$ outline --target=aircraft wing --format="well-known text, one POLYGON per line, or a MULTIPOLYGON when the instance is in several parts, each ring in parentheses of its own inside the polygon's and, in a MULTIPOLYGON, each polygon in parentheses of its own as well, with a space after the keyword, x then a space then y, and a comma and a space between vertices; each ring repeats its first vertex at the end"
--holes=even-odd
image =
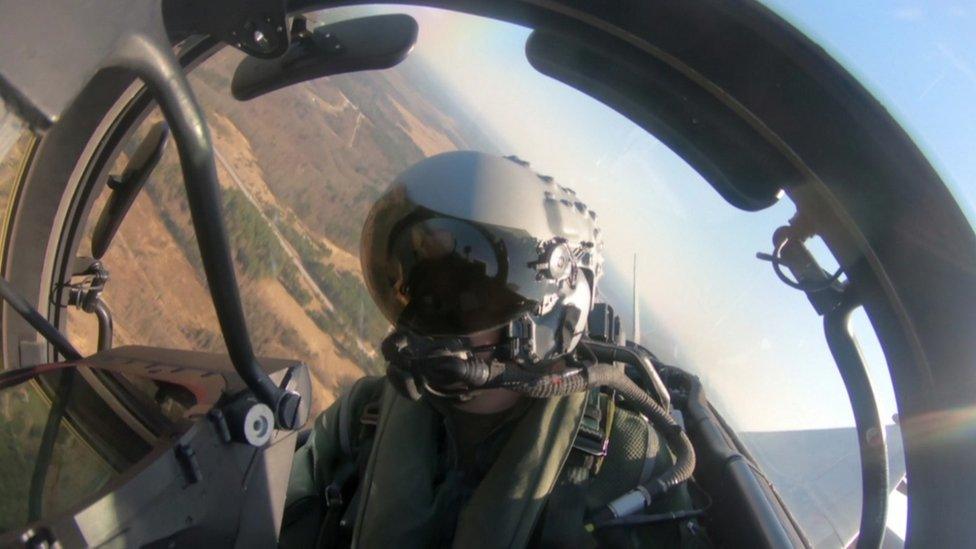
MULTIPOLYGON (((858 533, 861 505, 861 472, 856 430, 852 427, 846 428, 767 432, 741 432, 739 436, 798 522, 814 547, 829 547, 848 546, 858 533)), ((901 501, 906 496, 895 489, 905 477, 905 468, 900 430, 896 425, 889 425, 886 432, 889 467, 889 528, 886 534, 885 547, 899 547, 903 545, 906 502, 901 501)))

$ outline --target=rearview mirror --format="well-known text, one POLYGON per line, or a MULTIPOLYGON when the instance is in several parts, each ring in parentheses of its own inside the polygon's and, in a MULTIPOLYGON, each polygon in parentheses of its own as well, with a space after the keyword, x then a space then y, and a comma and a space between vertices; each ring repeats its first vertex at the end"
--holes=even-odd
POLYGON ((293 41, 284 55, 274 59, 245 58, 236 69, 231 84, 232 95, 240 101, 249 100, 284 87, 309 80, 337 74, 394 67, 405 58, 417 40, 418 24, 411 16, 403 14, 390 14, 358 18, 321 26, 309 32, 306 28, 306 20, 302 17, 295 17, 292 32, 293 41))

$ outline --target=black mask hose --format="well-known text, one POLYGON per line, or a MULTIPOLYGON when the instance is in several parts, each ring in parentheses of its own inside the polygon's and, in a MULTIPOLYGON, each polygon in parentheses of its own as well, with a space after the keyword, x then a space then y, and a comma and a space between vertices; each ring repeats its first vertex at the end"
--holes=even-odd
MULTIPOLYGON (((694 471, 696 460, 693 446, 682 428, 666 410, 627 376, 622 367, 607 363, 597 363, 582 369, 572 370, 562 374, 553 374, 530 377, 523 373, 507 372, 500 376, 501 386, 532 398, 548 398, 570 394, 592 388, 605 386, 614 389, 625 399, 637 407, 664 437, 669 447, 675 455, 675 464, 663 474, 617 498, 593 517, 595 522, 629 515, 642 509, 659 496, 689 479, 694 471)), ((621 353, 615 360, 626 361, 627 353, 621 353)))
POLYGON ((408 334, 394 333, 383 342, 382 351, 390 366, 388 372, 395 387, 413 400, 420 399, 422 387, 432 390, 436 385, 441 393, 470 391, 476 389, 505 388, 532 398, 551 398, 605 386, 615 390, 625 399, 637 407, 663 436, 675 456, 675 463, 667 472, 616 499, 594 517, 595 522, 629 515, 644 508, 654 499, 690 478, 695 468, 695 454, 692 445, 681 427, 666 409, 630 379, 619 362, 643 367, 641 356, 629 348, 600 343, 581 343, 599 362, 583 368, 574 368, 560 373, 544 374, 509 365, 495 360, 484 361, 475 357, 460 340, 441 340, 412 337, 408 334))

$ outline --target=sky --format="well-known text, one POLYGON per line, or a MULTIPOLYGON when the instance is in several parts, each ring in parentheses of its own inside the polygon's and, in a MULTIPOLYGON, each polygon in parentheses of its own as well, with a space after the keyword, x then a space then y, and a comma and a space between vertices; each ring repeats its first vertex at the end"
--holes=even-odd
MULTIPOLYGON (((823 337, 822 322, 802 294, 778 282, 768 264, 754 259, 757 251, 769 251, 772 232, 796 211, 787 199, 759 213, 745 213, 726 203, 699 175, 661 143, 623 117, 594 100, 533 70, 523 55, 529 29, 475 17, 422 8, 382 9, 412 13, 420 22, 420 37, 409 62, 421 61, 433 69, 503 149, 530 161, 533 168, 576 190, 598 215, 606 236, 608 260, 629 277, 633 254, 637 253, 644 342, 658 355, 701 376, 714 403, 739 430, 789 430, 853 426, 847 395, 823 337)), ((891 111, 915 139, 945 179, 973 221, 976 156, 970 153, 976 131, 976 38, 973 9, 963 4, 866 2, 794 2, 778 0, 768 5, 802 29, 853 72, 891 111)), ((883 418, 892 418, 896 408, 881 349, 863 311, 854 318, 854 328, 867 361, 883 418)), ((827 270, 837 268, 824 245, 812 243, 827 270)))

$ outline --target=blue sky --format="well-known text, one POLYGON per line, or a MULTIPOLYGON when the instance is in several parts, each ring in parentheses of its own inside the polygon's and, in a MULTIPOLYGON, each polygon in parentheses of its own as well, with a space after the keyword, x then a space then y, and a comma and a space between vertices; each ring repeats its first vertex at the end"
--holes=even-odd
MULTIPOLYGON (((531 161, 534 168, 574 188, 599 214, 606 233, 608 259, 628 274, 633 252, 639 255, 643 331, 652 333, 645 343, 662 356, 703 376, 712 399, 741 430, 773 430, 835 427, 853 425, 847 397, 823 338, 821 321, 801 294, 777 282, 768 265, 755 259, 754 252, 769 249, 771 233, 795 212, 788 199, 760 213, 745 213, 728 205, 701 177, 653 137, 594 100, 535 72, 525 59, 524 44, 530 30, 493 21, 428 9, 406 8, 422 25, 414 56, 433 68, 505 150, 531 161)), ((856 74, 907 128, 947 180, 973 220, 976 159, 971 152, 976 125, 976 38, 971 7, 960 4, 914 4, 776 1, 770 7, 797 24, 856 74)), ((853 323, 871 370, 883 417, 890 418, 896 410, 881 350, 863 313, 853 323)), ((822 245, 818 254, 832 261, 822 245)))
POLYGON ((848 2, 832 0, 814 2, 775 0, 765 3, 816 41, 844 65, 877 97, 886 105, 890 113, 906 128, 950 186, 972 222, 976 219, 976 157, 973 153, 976 138, 976 3, 955 1, 895 2, 879 0, 848 2))

